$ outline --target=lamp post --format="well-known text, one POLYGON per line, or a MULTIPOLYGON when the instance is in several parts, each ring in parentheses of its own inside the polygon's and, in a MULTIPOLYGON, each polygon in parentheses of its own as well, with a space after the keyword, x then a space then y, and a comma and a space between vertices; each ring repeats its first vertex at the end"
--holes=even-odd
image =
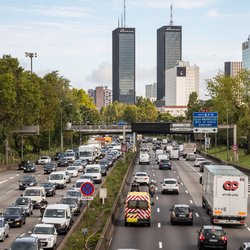
POLYGON ((226 110, 226 123, 227 131, 226 129, 227 133, 227 163, 229 160, 229 129, 228 114, 228 103, 226 102, 227 105, 226 110))
POLYGON ((25 56, 30 58, 31 60, 31 73, 33 73, 33 57, 37 57, 37 53, 29 52, 25 52, 25 56))

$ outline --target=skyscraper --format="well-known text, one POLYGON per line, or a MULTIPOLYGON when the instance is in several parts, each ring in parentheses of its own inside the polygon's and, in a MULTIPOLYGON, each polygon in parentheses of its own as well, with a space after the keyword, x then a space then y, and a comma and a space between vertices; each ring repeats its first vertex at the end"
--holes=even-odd
POLYGON ((118 27, 117 29, 113 30, 112 35, 112 81, 113 101, 117 101, 122 103, 135 104, 135 28, 128 28, 124 27, 122 28, 118 27))
POLYGON ((175 67, 178 62, 182 60, 182 26, 174 26, 172 18, 172 5, 171 8, 171 12, 170 25, 162 27, 157 30, 157 100, 162 99, 165 95, 166 91, 165 87, 167 78, 166 80, 165 74, 168 69, 175 67))
POLYGON ((246 69, 250 70, 250 36, 249 36, 247 41, 242 44, 242 67, 246 69))
POLYGON ((154 82, 153 84, 145 85, 145 97, 147 98, 154 99, 155 101, 156 97, 156 83, 154 82))
POLYGON ((236 76, 242 68, 242 62, 225 62, 224 65, 224 71, 225 75, 230 76, 236 76))

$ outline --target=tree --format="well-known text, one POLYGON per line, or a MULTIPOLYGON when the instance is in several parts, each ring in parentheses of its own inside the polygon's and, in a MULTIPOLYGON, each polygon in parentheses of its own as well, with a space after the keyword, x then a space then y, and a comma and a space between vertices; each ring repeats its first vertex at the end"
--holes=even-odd
POLYGON ((186 118, 188 121, 192 121, 193 117, 193 112, 196 112, 201 111, 201 105, 199 101, 197 92, 192 92, 189 97, 188 106, 187 104, 188 108, 188 109, 186 113, 186 118))

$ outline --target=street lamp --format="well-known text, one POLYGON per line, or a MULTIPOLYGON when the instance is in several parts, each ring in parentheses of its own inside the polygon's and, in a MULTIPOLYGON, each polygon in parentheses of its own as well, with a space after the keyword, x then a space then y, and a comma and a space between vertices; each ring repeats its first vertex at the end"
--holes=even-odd
POLYGON ((33 57, 37 57, 37 53, 29 52, 25 52, 25 56, 30 58, 31 60, 31 73, 33 73, 33 65, 32 60, 33 62, 33 57))
POLYGON ((61 106, 60 115, 61 133, 60 132, 61 136, 60 135, 61 139, 61 153, 63 150, 64 145, 63 140, 63 108, 67 107, 68 106, 72 106, 73 105, 71 102, 70 104, 63 106, 61 106))

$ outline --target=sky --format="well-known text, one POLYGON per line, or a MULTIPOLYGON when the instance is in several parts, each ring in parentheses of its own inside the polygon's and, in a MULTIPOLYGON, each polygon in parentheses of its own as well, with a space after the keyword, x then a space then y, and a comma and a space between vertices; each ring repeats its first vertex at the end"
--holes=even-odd
MULTIPOLYGON (((118 22, 123 12, 123 0, 13 0, 0 0, 0 55, 10 55, 18 60, 23 68, 30 71, 30 58, 25 57, 25 52, 37 52, 37 58, 33 58, 33 71, 41 77, 52 71, 59 70, 59 75, 69 79, 72 87, 86 90, 98 86, 107 86, 112 89, 112 31, 118 27, 118 22)), ((206 99, 206 79, 211 79, 224 69, 224 61, 242 61, 241 47, 243 42, 247 40, 250 33, 250 0, 126 0, 126 27, 132 27, 136 29, 136 96, 145 96, 145 85, 156 82, 156 35, 157 29, 165 25, 169 25, 170 17, 170 5, 173 4, 173 24, 182 26, 182 61, 189 61, 191 65, 197 65, 200 69, 200 98, 206 99)))

